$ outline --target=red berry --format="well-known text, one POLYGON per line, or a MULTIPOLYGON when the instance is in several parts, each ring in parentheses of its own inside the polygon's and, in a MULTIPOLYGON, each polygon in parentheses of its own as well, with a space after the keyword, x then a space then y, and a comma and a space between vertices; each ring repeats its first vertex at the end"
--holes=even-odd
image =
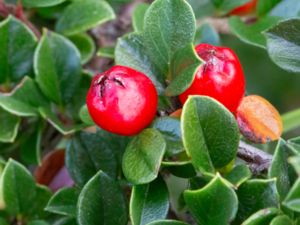
POLYGON ((244 95, 245 89, 245 82, 242 67, 237 57, 234 52, 230 49, 225 47, 218 47, 207 44, 201 44, 196 47, 196 51, 200 57, 205 63, 201 65, 199 69, 196 74, 195 78, 191 86, 183 93, 179 97, 183 105, 187 99, 189 95, 205 95, 214 98, 220 102, 227 107, 230 111, 234 113, 239 105, 244 95))
POLYGON ((250 1, 243 5, 236 8, 228 14, 233 15, 245 15, 253 13, 255 11, 257 3, 257 0, 250 0, 250 1))
POLYGON ((142 73, 130 68, 122 66, 115 66, 103 73, 96 75, 93 80, 86 99, 88 109, 91 116, 95 123, 102 128, 110 132, 122 135, 130 136, 138 133, 150 124, 154 118, 156 113, 158 98, 156 88, 148 77, 142 73))

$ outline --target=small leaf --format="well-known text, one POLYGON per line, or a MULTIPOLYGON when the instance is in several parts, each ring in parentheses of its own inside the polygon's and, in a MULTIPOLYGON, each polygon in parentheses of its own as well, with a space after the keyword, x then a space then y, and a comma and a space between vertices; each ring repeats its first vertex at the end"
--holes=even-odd
POLYGON ((239 139, 239 134, 237 125, 234 116, 221 104, 212 98, 204 96, 194 96, 189 97, 183 108, 181 120, 181 126, 184 146, 188 154, 192 157, 192 162, 196 169, 202 172, 214 172, 214 167, 219 168, 226 166, 229 163, 235 158, 238 147, 239 139))
POLYGON ((271 141, 278 140, 282 133, 282 121, 280 115, 273 105, 263 98, 259 96, 253 95, 248 96, 244 97, 238 108, 237 113, 237 119, 239 126, 240 130, 244 137, 255 143, 265 143, 271 141))
POLYGON ((145 3, 139 3, 135 8, 132 15, 132 23, 134 30, 135 31, 140 32, 138 31, 143 31, 144 21, 144 17, 146 12, 149 7, 149 4, 145 3))
POLYGON ((128 181, 134 184, 143 184, 148 183, 154 180, 158 175, 159 170, 162 159, 166 149, 166 143, 163 137, 157 130, 151 128, 147 128, 142 132, 131 141, 127 147, 123 157, 122 168, 123 166, 123 172, 128 181))
POLYGON ((283 205, 292 210, 296 212, 300 212, 300 179, 298 179, 294 184, 290 190, 284 201, 282 203, 283 205))
POLYGON ((178 177, 187 178, 191 178, 196 176, 197 174, 191 162, 189 161, 168 161, 163 161, 162 164, 162 166, 168 169, 169 172, 178 177))
POLYGON ((277 189, 280 196, 280 199, 284 199, 286 196, 290 188, 289 171, 289 166, 287 161, 288 155, 288 149, 287 149, 285 144, 286 144, 284 140, 280 139, 278 142, 277 146, 274 153, 272 162, 268 172, 268 177, 271 178, 277 178, 276 181, 277 189))
POLYGON ((300 173, 300 156, 297 155, 297 156, 290 157, 288 160, 289 163, 293 166, 295 170, 299 177, 300 173))
POLYGON ((10 214, 15 216, 19 214, 26 215, 30 212, 32 206, 32 202, 33 202, 36 196, 36 188, 35 183, 33 178, 27 169, 22 165, 14 160, 10 159, 7 163, 2 174, 0 182, 0 189, 1 191, 0 196, 1 202, 3 201, 5 205, 5 208, 10 214))
POLYGON ((0 107, 0 142, 10 143, 14 142, 17 135, 19 126, 21 121, 19 117, 11 114, 4 110, 0 107))
POLYGON ((241 19, 241 18, 237 16, 229 18, 229 22, 230 28, 233 33, 240 39, 246 43, 251 44, 258 47, 265 48, 266 48, 266 39, 262 32, 276 24, 280 19, 276 17, 269 17, 271 16, 261 18, 257 21, 254 23, 249 25, 244 23, 241 19))
POLYGON ((169 208, 169 201, 168 190, 166 185, 161 177, 160 177, 150 183, 142 185, 137 185, 133 187, 130 202, 130 213, 131 221, 133 225, 145 225, 153 221, 166 218, 169 208))
POLYGON ((300 36, 300 19, 292 19, 284 21, 279 23, 275 26, 265 32, 267 40, 267 49, 270 56, 274 63, 275 63, 280 67, 288 71, 299 73, 300 71, 300 41, 298 37, 300 36))
POLYGON ((52 32, 45 31, 35 52, 34 67, 36 75, 36 80, 44 94, 50 99, 54 102, 58 104, 63 105, 69 102, 79 85, 81 72, 80 54, 79 52, 72 42, 62 36, 52 32))
POLYGON ((258 15, 261 16, 267 14, 272 8, 278 4, 281 0, 258 0, 258 3, 256 9, 258 15))
POLYGON ((262 209, 273 207, 277 208, 279 203, 279 198, 276 187, 276 179, 263 180, 261 179, 255 179, 244 182, 238 189, 237 193, 239 201, 239 207, 237 215, 234 224, 239 224, 253 214, 262 209))
POLYGON ((73 43, 76 46, 80 53, 81 57, 81 63, 84 64, 85 64, 90 61, 90 60, 93 56, 95 52, 96 48, 94 40, 87 34, 85 33, 80 33, 82 34, 78 34, 68 37, 73 43))
POLYGON ((155 221, 148 224, 146 225, 187 225, 189 224, 180 221, 170 220, 157 220, 159 221, 155 221))
POLYGON ((0 94, 0 103, 1 107, 12 114, 24 117, 31 116, 38 116, 39 114, 38 108, 41 107, 49 108, 49 102, 44 96, 39 89, 35 81, 28 77, 24 77, 21 82, 11 93, 7 94, 0 94))
POLYGON ((169 117, 159 117, 152 123, 151 127, 152 127, 160 131, 161 134, 163 135, 167 145, 166 152, 167 156, 172 156, 184 151, 181 134, 180 125, 180 121, 177 119, 169 117))
POLYGON ((113 47, 103 47, 99 49, 97 53, 98 56, 106 58, 114 59, 115 57, 114 52, 115 54, 115 48, 113 47))
POLYGON ((40 185, 36 185, 36 196, 30 208, 30 217, 31 219, 35 219, 40 218, 40 219, 45 218, 48 216, 48 213, 44 211, 44 209, 52 195, 52 193, 50 189, 45 186, 40 185))
POLYGON ((108 147, 106 143, 109 140, 103 140, 98 134, 83 132, 81 132, 74 135, 70 143, 67 148, 66 157, 66 165, 70 174, 75 181, 79 186, 82 186, 101 169, 103 171, 112 178, 116 178, 117 174, 117 159, 112 149, 108 147))
POLYGON ((281 215, 276 217, 271 221, 270 225, 292 225, 294 224, 292 220, 291 222, 291 219, 286 215, 281 215))
POLYGON ((106 1, 90 0, 89 1, 83 0, 78 0, 72 2, 65 10, 59 19, 56 25, 56 31, 65 35, 72 35, 84 32, 90 29, 107 21, 114 19, 115 15, 112 8, 110 6, 106 1))
POLYGON ((269 224, 274 217, 280 213, 280 210, 276 208, 265 208, 267 209, 262 209, 250 216, 247 220, 242 223, 244 225, 264 225, 269 224))
POLYGON ((45 209, 46 211, 54 213, 71 217, 76 217, 76 213, 77 209, 76 207, 78 198, 78 191, 74 188, 64 188, 62 189, 61 189, 56 193, 52 197, 49 201, 48 204, 45 209))
POLYGON ((238 187, 243 183, 249 179, 250 179, 252 175, 250 170, 249 167, 243 164, 239 164, 241 165, 237 165, 227 174, 226 174, 225 178, 230 182, 236 187, 238 187))
POLYGON ((79 114, 79 116, 82 121, 83 122, 88 125, 95 125, 95 124, 91 117, 87 108, 87 107, 86 103, 85 105, 81 107, 79 114))
POLYGON ((229 224, 234 218, 236 214, 238 207, 238 200, 236 194, 232 188, 220 175, 216 175, 214 179, 207 185, 203 188, 198 190, 188 190, 184 192, 184 198, 187 205, 192 214, 195 218, 199 224, 211 225, 224 224, 229 224), (214 216, 217 214, 219 216, 214 216))
POLYGON ((206 43, 217 46, 220 45, 220 37, 218 33, 214 27, 208 23, 204 23, 201 27, 197 29, 195 38, 194 42, 196 45, 202 43, 206 43))
POLYGON ((29 28, 26 27, 23 23, 11 16, 10 16, 5 20, 0 22, 0 83, 14 81, 12 82, 17 82, 22 79, 26 75, 32 75, 33 71, 32 67, 33 63, 33 56, 35 47, 37 43, 37 39, 29 28))
POLYGON ((22 3, 25 7, 47 7, 57 5, 64 2, 65 1, 67 0, 23 0, 22 3))
POLYGON ((80 194, 78 202, 78 214, 77 218, 79 225, 123 225, 127 224, 127 211, 125 199, 118 184, 109 177, 104 172, 100 171, 85 185, 80 194))
POLYGON ((167 88, 166 91, 166 95, 172 96, 176 96, 180 94, 186 90, 192 83, 198 70, 202 63, 195 50, 193 45, 191 44, 190 44, 175 52, 173 57, 171 61, 171 74, 172 78, 171 82, 167 88))

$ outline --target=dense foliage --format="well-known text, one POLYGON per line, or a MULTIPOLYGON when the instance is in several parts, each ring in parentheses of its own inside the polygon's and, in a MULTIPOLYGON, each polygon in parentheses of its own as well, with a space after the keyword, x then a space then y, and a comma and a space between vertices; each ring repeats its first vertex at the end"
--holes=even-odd
MULTIPOLYGON (((229 33, 255 49, 265 51, 273 62, 266 63, 265 68, 279 67, 299 77, 300 71, 300 0, 258 0, 256 8, 244 15, 232 11, 245 4, 248 0, 159 0, 151 1, 131 0, 0 0, 0 224, 37 225, 126 225, 180 225, 189 224, 212 225, 240 224, 247 225, 300 225, 300 136, 289 132, 300 127, 300 110, 295 110, 280 117, 272 105, 260 96, 252 96, 242 101, 243 106, 235 116, 214 98, 203 96, 191 96, 182 107, 177 97, 190 87, 200 66, 204 63, 193 48, 200 43, 221 44, 224 33, 229 33), (147 75, 155 86, 159 96, 157 114, 151 125, 135 136, 120 136, 106 131, 94 125, 86 106, 86 95, 94 75, 107 69, 115 64, 130 67, 147 75)), ((261 81, 265 79, 262 72, 261 81)))

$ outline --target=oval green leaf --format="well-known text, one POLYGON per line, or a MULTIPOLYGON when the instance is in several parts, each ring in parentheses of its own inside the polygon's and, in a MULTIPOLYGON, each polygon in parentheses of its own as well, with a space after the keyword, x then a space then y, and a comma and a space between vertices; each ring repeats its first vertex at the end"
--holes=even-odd
POLYGON ((263 225, 270 224, 270 221, 280 213, 280 210, 277 208, 267 208, 265 209, 259 210, 259 211, 250 216, 247 220, 242 223, 244 225, 263 225))
POLYGON ((23 0, 22 3, 25 7, 46 7, 53 6, 57 5, 66 1, 67 0, 23 0))

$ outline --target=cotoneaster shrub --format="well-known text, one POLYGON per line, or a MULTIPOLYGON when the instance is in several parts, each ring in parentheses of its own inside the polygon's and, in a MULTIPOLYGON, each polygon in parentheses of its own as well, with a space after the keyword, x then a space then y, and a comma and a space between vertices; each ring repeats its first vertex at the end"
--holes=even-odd
POLYGON ((300 155, 300 114, 299 103, 300 43, 300 0, 156 0, 152 1, 132 0, 0 0, 0 225, 194 225, 300 225, 300 155), (232 48, 225 43, 240 43, 238 39, 245 43, 242 48, 232 48), (291 108, 296 109, 281 116, 272 103, 279 106, 281 113, 291 108), (281 78, 290 79, 287 83, 281 82, 272 71, 279 71, 281 78), (269 96, 268 100, 260 95, 269 96))

